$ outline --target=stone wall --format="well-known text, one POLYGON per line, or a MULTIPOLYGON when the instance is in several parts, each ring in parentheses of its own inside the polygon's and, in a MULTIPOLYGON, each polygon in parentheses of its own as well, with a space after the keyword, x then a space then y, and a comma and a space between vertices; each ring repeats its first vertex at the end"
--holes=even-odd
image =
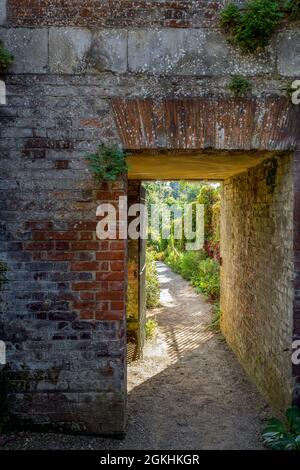
POLYGON ((293 382, 292 376, 291 348, 293 333, 293 305, 294 291, 293 287, 294 269, 293 238, 293 206, 294 202, 293 189, 294 181, 293 156, 285 156, 268 160, 251 170, 224 182, 222 197, 221 220, 221 255, 222 259, 221 278, 221 306, 222 316, 221 327, 228 343, 233 350, 248 374, 268 400, 277 408, 282 410, 291 403, 293 382))

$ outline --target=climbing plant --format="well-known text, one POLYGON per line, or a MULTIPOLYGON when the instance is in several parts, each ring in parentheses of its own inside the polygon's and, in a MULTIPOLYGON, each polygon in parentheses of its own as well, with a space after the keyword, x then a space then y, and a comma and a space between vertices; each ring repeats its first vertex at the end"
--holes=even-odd
POLYGON ((249 0, 243 12, 233 3, 226 6, 221 13, 220 25, 225 29, 229 36, 230 42, 237 46, 245 53, 252 53, 265 47, 268 43, 272 35, 283 19, 284 15, 280 7, 280 2, 277 0, 249 0))
POLYGON ((5 48, 2 41, 0 41, 0 73, 3 72, 1 73, 5 72, 12 63, 14 58, 12 54, 5 48))
POLYGON ((246 95, 251 89, 251 84, 249 80, 245 77, 240 75, 233 76, 229 84, 229 88, 235 97, 240 97, 246 95))
POLYGON ((127 173, 126 153, 115 144, 111 145, 100 144, 96 152, 88 155, 86 157, 89 162, 89 168, 91 172, 94 176, 97 181, 114 181, 121 175, 127 173))

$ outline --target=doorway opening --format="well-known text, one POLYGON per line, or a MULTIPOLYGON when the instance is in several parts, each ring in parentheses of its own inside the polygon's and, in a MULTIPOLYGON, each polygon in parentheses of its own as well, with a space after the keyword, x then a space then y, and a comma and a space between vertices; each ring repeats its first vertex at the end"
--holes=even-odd
MULTIPOLYGON (((184 251, 173 242, 173 246, 152 247, 160 285, 160 305, 145 313, 146 289, 142 288, 147 273, 142 269, 145 265, 145 245, 135 244, 135 257, 129 258, 128 283, 130 287, 130 262, 136 262, 135 279, 137 288, 136 319, 138 345, 134 362, 128 362, 129 419, 132 410, 137 411, 137 397, 146 396, 146 402, 154 399, 154 392, 161 396, 159 407, 185 423, 184 429, 196 428, 195 414, 199 423, 204 415, 213 430, 212 421, 221 419, 228 432, 228 440, 232 438, 231 430, 238 425, 234 417, 238 414, 245 417, 242 429, 251 428, 251 436, 245 434, 245 440, 257 435, 257 426, 267 409, 264 399, 276 409, 284 409, 289 403, 291 395, 292 373, 288 349, 292 335, 292 295, 290 283, 293 256, 292 213, 293 202, 292 187, 292 174, 293 156, 288 153, 276 153, 251 152, 243 157, 242 153, 222 153, 223 162, 219 166, 218 155, 208 153, 211 157, 211 166, 198 155, 175 155, 170 152, 144 154, 138 151, 131 159, 128 193, 129 201, 140 197, 145 198, 145 181, 154 186, 159 177, 160 184, 176 190, 176 185, 221 188, 219 207, 220 251, 214 244, 215 239, 206 240, 205 249, 208 261, 199 259, 211 276, 208 287, 195 273, 188 274, 189 263, 193 265, 195 254, 184 256, 184 251), (218 288, 212 263, 220 265, 221 308, 216 310, 211 302, 218 288), (146 320, 155 320, 158 329, 153 342, 145 341, 146 320), (215 330, 221 310, 221 335, 215 330), (206 405, 210 410, 215 406, 221 412, 218 416, 207 410, 206 405), (247 412, 237 404, 246 402, 250 404, 247 412), (205 289, 211 289, 212 298, 205 298, 205 289), (170 400, 181 408, 177 413, 170 400), (288 324, 286 331, 282 325, 286 320, 288 324), (257 407, 252 400, 262 403, 257 407), (191 401, 182 399, 188 395, 191 401), (165 387, 167 394, 160 393, 165 387), (177 386, 181 396, 176 394, 177 386)), ((159 195, 159 199, 164 202, 168 197, 159 195)))

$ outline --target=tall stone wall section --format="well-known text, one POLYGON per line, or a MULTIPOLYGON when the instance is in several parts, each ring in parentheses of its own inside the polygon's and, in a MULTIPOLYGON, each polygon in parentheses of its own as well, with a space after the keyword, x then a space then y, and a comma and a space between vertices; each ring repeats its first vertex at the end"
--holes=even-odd
POLYGON ((291 351, 293 332, 294 267, 293 237, 294 177, 293 156, 285 156, 265 161, 253 169, 225 181, 223 186, 221 216, 221 308, 222 314, 221 327, 226 339, 248 374, 268 400, 278 409, 282 410, 291 403, 293 386, 291 351))

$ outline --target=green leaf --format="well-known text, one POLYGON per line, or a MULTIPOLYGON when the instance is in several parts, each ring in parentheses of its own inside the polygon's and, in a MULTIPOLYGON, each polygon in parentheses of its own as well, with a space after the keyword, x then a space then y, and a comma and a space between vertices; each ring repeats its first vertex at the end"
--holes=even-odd
POLYGON ((294 406, 287 409, 286 414, 287 419, 291 432, 299 432, 300 434, 300 409, 296 406, 294 406))

